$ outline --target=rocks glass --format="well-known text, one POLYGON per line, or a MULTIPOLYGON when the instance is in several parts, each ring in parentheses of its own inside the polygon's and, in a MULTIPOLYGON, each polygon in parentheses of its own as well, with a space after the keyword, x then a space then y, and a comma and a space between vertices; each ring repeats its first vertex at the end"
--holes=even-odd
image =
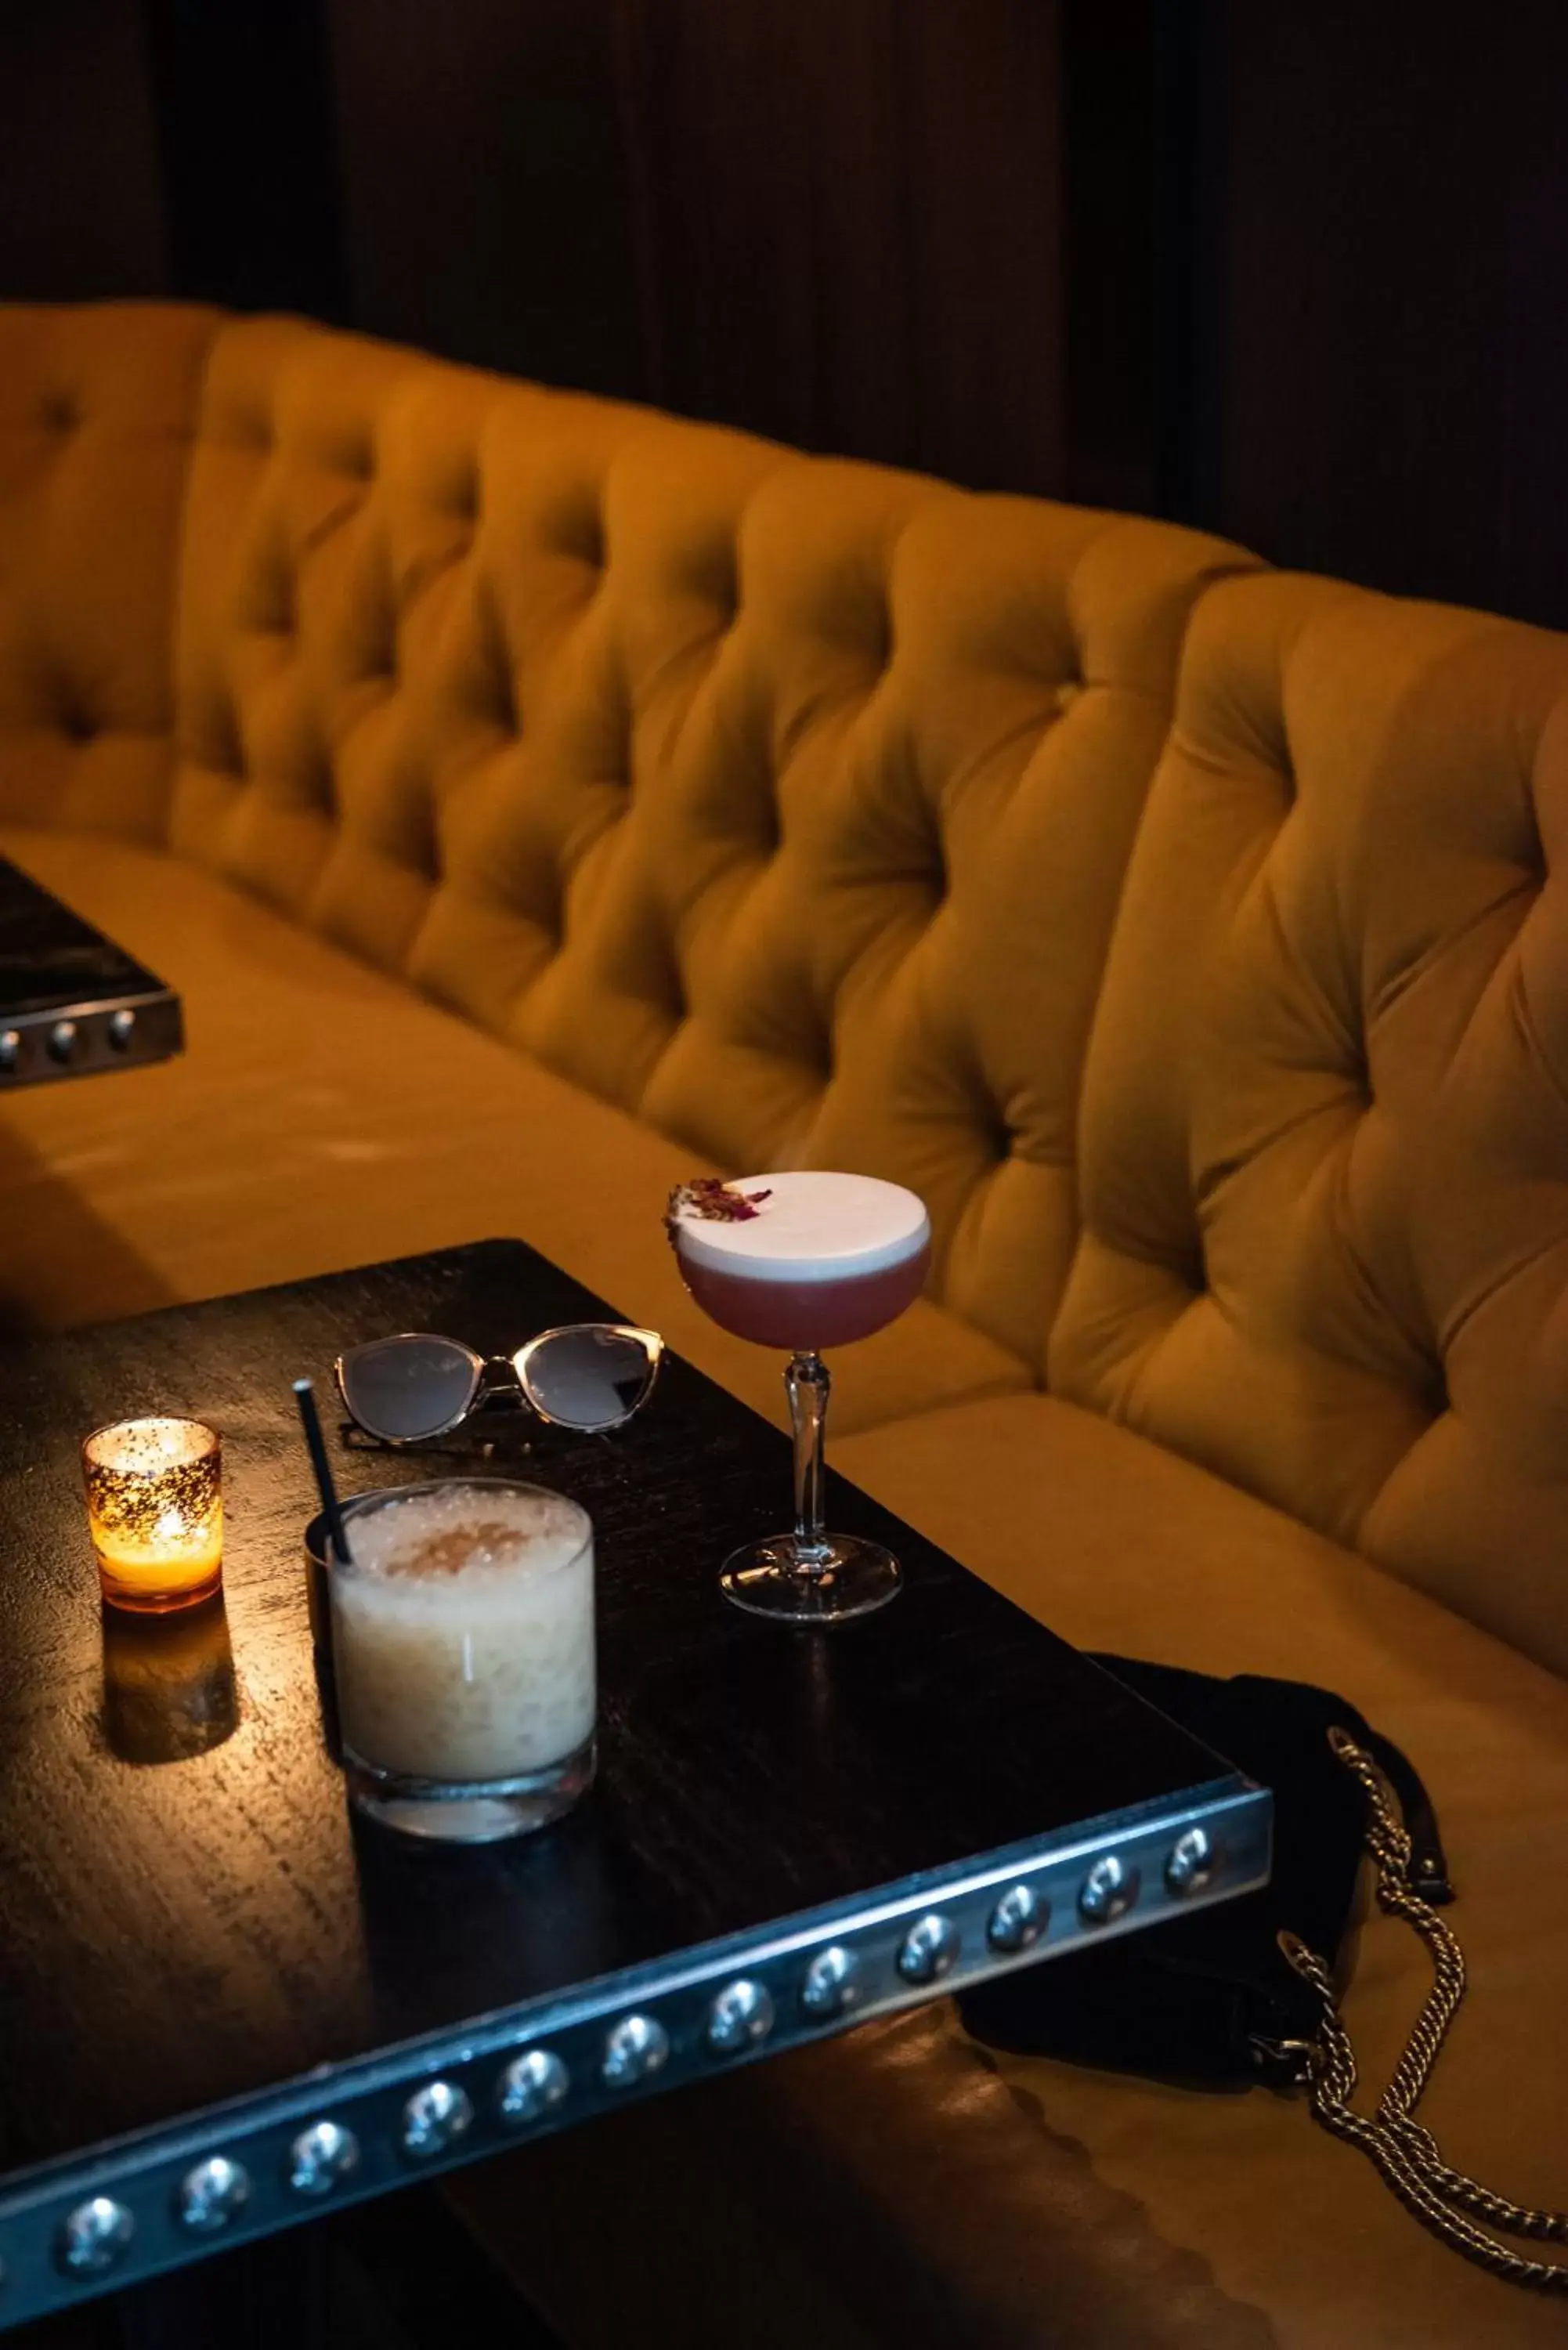
POLYGON ((585 1511, 566 1497, 531 1484, 493 1478, 408 1486, 348 1504, 343 1516, 351 1560, 332 1559, 328 1573, 332 1657, 342 1755, 353 1804, 362 1812, 406 1833, 441 1841, 482 1843, 538 1828, 564 1814, 592 1782, 597 1702, 593 1527, 585 1511))

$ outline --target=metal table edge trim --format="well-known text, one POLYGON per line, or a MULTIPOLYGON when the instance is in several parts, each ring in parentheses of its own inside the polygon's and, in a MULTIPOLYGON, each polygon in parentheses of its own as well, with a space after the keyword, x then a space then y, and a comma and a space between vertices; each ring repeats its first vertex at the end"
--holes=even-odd
POLYGON ((1164 1918, 1234 1898, 1268 1881, 1272 1798, 1236 1773, 1184 1792, 978 1856, 490 2013, 288 2081, 66 2158, 16 2170, 0 2183, 0 2330, 317 2215, 503 2150, 670 2086, 720 2074, 1079 1947, 1138 1930, 1164 1918), (501 2123, 483 2069, 545 2042, 570 2051, 574 2087, 561 2108, 520 2127, 501 2123), (58 2225, 82 2199, 109 2194, 135 2199, 136 2237, 130 2253, 100 2276, 67 2278, 55 2263, 58 2225), (248 2165, 257 2189, 237 2225, 196 2241, 171 2218, 171 2194, 189 2167, 220 2152, 248 2165), (777 1991, 777 2026, 762 2043, 720 2057, 691 2032, 709 1994, 742 1974, 777 1991), (356 2171, 326 2199, 311 2200, 287 2188, 281 2162, 294 2131, 327 2117, 350 2126, 360 2141, 356 2171), (664 2019, 670 2059, 632 2089, 612 2089, 579 2068, 605 2028, 637 2013, 664 2019), (416 2162, 399 2152, 396 2135, 405 2095, 435 2080, 467 2083, 473 2121, 454 2144, 416 2162), (871 1987, 836 2016, 805 2016, 792 1997, 804 1960, 836 1943, 871 1967, 871 1987), (1052 1922, 1038 1946, 1002 1955, 986 1943, 983 1922, 993 1894, 1026 1883, 1049 1898, 1052 1922), (960 1929, 960 1959, 938 1980, 912 1984, 896 1971, 900 1930, 939 1908, 960 1929), (1092 1925, 1079 1915, 1076 1898, 1089 1866, 1113 1853, 1140 1877, 1140 1893, 1126 1914, 1092 1925), (1179 1900, 1166 1888, 1160 1870, 1173 1840, 1197 1825, 1215 1835, 1219 1857, 1211 1881, 1179 1900))

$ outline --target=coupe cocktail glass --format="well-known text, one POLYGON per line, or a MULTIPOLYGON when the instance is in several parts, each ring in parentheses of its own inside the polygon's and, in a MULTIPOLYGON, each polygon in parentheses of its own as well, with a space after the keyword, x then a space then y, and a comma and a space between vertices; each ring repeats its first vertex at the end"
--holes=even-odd
POLYGON ((742 1338, 791 1350, 784 1377, 794 1430, 795 1528, 735 1552, 720 1576, 726 1596, 743 1609, 798 1624, 825 1625, 868 1613, 896 1596, 900 1579, 898 1563, 884 1547, 862 1537, 828 1533, 823 1520, 823 1446, 831 1378, 820 1350, 871 1336, 895 1320, 920 1293, 929 1259, 930 1233, 926 1210, 915 1193, 878 1179, 829 1171, 794 1172, 678 1187, 668 1218, 683 1279, 694 1298, 718 1324, 742 1338))

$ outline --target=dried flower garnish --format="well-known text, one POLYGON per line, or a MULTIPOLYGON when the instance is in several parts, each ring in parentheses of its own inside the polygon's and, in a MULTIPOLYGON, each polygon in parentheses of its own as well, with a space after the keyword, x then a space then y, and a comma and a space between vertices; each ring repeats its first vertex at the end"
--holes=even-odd
POLYGON ((678 1224, 683 1213, 706 1221, 736 1222, 754 1220, 759 1211, 758 1204, 773 1196, 770 1188, 742 1193, 720 1179, 707 1176, 676 1185, 670 1195, 664 1217, 665 1229, 672 1245, 676 1243, 678 1224))

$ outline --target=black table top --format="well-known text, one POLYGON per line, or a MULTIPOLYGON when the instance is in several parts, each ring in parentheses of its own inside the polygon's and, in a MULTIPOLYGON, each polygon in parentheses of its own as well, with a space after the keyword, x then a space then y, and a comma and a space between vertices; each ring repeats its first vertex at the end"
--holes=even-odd
POLYGON ((180 1050, 182 1024, 178 1000, 165 983, 11 860, 0 857, 0 1086, 5 1088, 161 1058, 180 1050))
MULTIPOLYGON (((1267 1802, 1192 1741, 847 1483, 830 1482, 831 1521, 889 1543, 904 1562, 906 1590, 878 1615, 822 1633, 788 1631, 728 1607, 715 1584, 723 1554, 788 1518, 789 1452, 784 1437, 678 1358, 639 1420, 602 1440, 487 1414, 491 1471, 537 1477, 581 1498, 597 1523, 602 1721, 599 1783, 573 1816, 537 1837, 462 1851, 422 1846, 352 1818, 320 1728, 300 1534, 316 1505, 288 1382, 309 1372, 326 1399, 340 1348, 400 1327, 448 1331, 486 1354, 509 1350, 539 1327, 608 1310, 520 1243, 497 1242, 119 1323, 0 1355, 7 1409, 0 1437, 0 2324, 61 2297, 50 2246, 68 2199, 147 2163, 230 2145, 240 2122, 286 2129, 386 2080, 400 2098, 438 2062, 469 2064, 532 2041, 541 2014, 599 2028, 701 1950, 758 1952, 774 1970, 890 1903, 914 1917, 978 1856, 1013 1856, 1126 1849, 1209 1807, 1234 1819, 1214 1892, 1239 1890, 1263 1872, 1267 1802), (101 1614, 80 1495, 77 1440, 103 1420, 156 1409, 209 1419, 224 1434, 226 1607, 158 1627, 101 1614)), ((334 1459, 348 1492, 452 1471, 452 1452, 390 1455, 350 1443, 331 1420, 334 1459)), ((170 2220, 140 2215, 136 2250, 109 2281, 194 2256, 170 2220)), ((367 2136, 355 2192, 407 2177, 367 2136)), ((887 1966, 859 2013, 919 1994, 887 1966)), ((1055 1899, 1048 1946, 1085 1934, 1073 1900, 1055 1899)), ((258 2189, 255 2228, 301 2215, 258 2189)), ((1151 1843, 1141 1915, 1157 1914, 1160 1861, 1151 1843)), ((958 1974, 993 1968, 982 1928, 958 1974)), ((496 2143, 477 2126, 453 2157, 496 2143)))

